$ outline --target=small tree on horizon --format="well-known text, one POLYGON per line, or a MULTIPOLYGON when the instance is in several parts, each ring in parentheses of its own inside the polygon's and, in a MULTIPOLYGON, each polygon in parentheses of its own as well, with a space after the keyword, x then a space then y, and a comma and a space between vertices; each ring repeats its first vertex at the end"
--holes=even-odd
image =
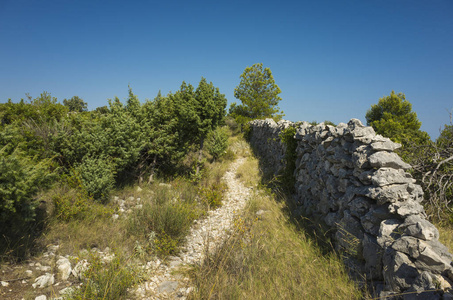
POLYGON ((263 63, 258 63, 246 68, 240 76, 241 80, 238 86, 235 88, 234 95, 237 99, 241 100, 242 104, 238 106, 236 103, 232 103, 230 109, 230 114, 235 117, 239 123, 243 123, 248 120, 252 119, 273 118, 280 118, 284 115, 278 106, 278 103, 282 100, 279 95, 281 91, 277 84, 276 84, 271 71, 269 68, 263 68, 263 63))
POLYGON ((367 125, 372 126, 377 133, 389 138, 396 142, 401 143, 408 141, 415 142, 419 144, 424 143, 430 140, 429 135, 425 132, 420 130, 421 123, 418 119, 416 112, 412 111, 412 104, 406 99, 405 94, 401 93, 396 94, 393 90, 390 95, 379 99, 378 104, 372 105, 366 114, 367 125))
POLYGON ((68 107, 69 111, 74 112, 82 112, 87 111, 87 103, 82 100, 84 99, 82 99, 77 96, 73 96, 72 98, 63 100, 63 105, 67 107, 68 107))

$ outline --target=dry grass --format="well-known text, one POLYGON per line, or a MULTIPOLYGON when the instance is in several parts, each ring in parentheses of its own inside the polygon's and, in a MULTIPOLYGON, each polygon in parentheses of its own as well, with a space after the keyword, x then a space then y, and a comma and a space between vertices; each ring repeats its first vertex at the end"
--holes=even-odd
POLYGON ((240 180, 244 183, 243 184, 249 187, 254 187, 258 185, 261 179, 260 173, 258 167, 258 161, 256 158, 252 157, 247 157, 245 162, 239 166, 236 173, 236 177, 241 179, 240 180))
POLYGON ((445 245, 449 249, 450 253, 453 253, 453 229, 452 225, 448 225, 434 224, 439 231, 440 236, 439 241, 445 245))
POLYGON ((338 257, 332 254, 323 255, 317 246, 302 232, 298 231, 283 213, 284 206, 276 202, 271 195, 256 194, 250 202, 244 216, 236 220, 233 234, 216 253, 208 258, 201 267, 193 272, 194 283, 196 287, 195 292, 191 295, 192 299, 358 299, 362 296, 358 289, 348 277, 344 268, 338 257))
POLYGON ((246 141, 240 136, 231 136, 229 140, 229 150, 231 151, 238 156, 245 157, 247 157, 251 155, 251 151, 250 147, 246 141))

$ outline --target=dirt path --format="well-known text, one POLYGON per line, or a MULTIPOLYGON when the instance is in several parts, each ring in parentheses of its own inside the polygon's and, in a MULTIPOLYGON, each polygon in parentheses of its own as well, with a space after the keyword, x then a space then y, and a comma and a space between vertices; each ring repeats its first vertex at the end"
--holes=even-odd
POLYGON ((186 242, 178 256, 170 257, 166 264, 159 261, 148 262, 147 267, 151 272, 155 274, 150 280, 143 283, 135 289, 135 295, 140 299, 185 299, 192 289, 189 284, 189 279, 178 273, 177 270, 191 264, 201 264, 207 252, 211 252, 221 245, 232 226, 234 219, 244 208, 251 194, 251 189, 244 186, 236 177, 237 168, 245 161, 245 158, 240 158, 233 162, 223 178, 227 185, 228 189, 223 201, 223 205, 216 209, 208 212, 208 216, 201 220, 196 221, 191 229, 186 242))

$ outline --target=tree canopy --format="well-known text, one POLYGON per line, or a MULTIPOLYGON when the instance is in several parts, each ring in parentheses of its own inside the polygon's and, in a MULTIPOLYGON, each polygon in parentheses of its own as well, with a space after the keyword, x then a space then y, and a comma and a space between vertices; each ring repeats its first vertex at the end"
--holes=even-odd
POLYGON ((393 90, 390 95, 379 99, 378 104, 372 105, 366 114, 367 124, 373 127, 376 132, 393 140, 393 141, 401 143, 405 141, 415 141, 418 143, 422 143, 430 139, 427 133, 420 130, 421 123, 418 119, 416 112, 412 111, 412 104, 408 101, 403 93, 396 94, 393 90))
POLYGON ((87 103, 77 96, 73 96, 73 97, 68 100, 69 99, 64 99, 63 101, 63 105, 67 107, 68 107, 69 111, 76 112, 80 112, 87 111, 87 103))
POLYGON ((269 68, 263 68, 263 63, 258 63, 246 68, 240 77, 241 79, 239 85, 235 88, 234 95, 237 99, 241 100, 242 104, 240 105, 233 103, 230 108, 230 114, 234 116, 238 121, 250 119, 255 119, 271 117, 281 118, 283 113, 278 106, 278 102, 282 100, 279 95, 281 91, 277 84, 276 84, 271 71, 269 68))

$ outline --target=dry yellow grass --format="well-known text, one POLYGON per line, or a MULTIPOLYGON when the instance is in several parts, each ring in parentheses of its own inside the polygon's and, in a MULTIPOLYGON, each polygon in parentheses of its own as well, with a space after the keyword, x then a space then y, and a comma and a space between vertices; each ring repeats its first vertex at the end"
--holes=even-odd
POLYGON ((332 254, 324 255, 316 245, 307 235, 300 231, 290 222, 283 212, 283 204, 278 204, 272 196, 261 194, 254 195, 243 217, 237 219, 235 223, 235 229, 230 239, 213 255, 206 259, 204 265, 194 271, 193 276, 196 287, 195 292, 191 295, 192 299, 358 299, 363 296, 353 282, 349 279, 339 258, 332 254))
POLYGON ((236 173, 236 177, 240 179, 244 184, 245 185, 249 187, 253 187, 257 185, 260 181, 261 180, 260 173, 258 167, 258 160, 255 158, 251 157, 247 157, 245 162, 239 166, 236 173))
POLYGON ((439 231, 440 236, 439 241, 445 245, 449 249, 450 253, 453 253, 453 227, 450 225, 446 225, 434 224, 439 231))

